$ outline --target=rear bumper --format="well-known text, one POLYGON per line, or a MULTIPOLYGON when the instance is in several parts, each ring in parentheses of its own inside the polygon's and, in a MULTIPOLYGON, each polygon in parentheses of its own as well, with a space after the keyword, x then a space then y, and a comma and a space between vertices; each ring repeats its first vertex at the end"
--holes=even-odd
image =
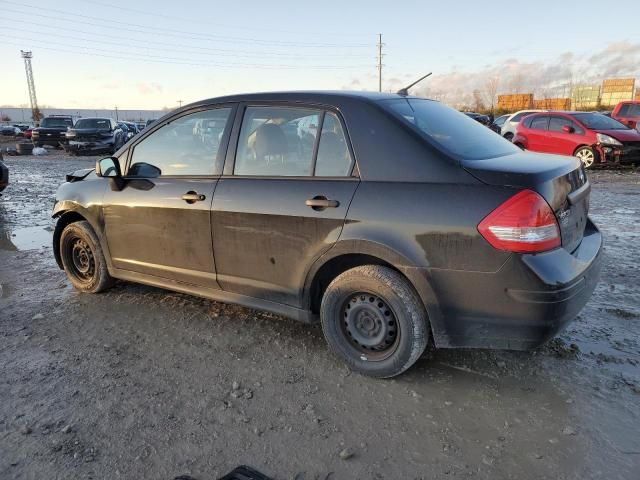
POLYGON ((589 219, 581 245, 572 253, 560 248, 541 254, 512 255, 498 271, 493 273, 430 270, 429 274, 443 317, 431 325, 436 345, 443 347, 469 347, 523 350, 534 348, 544 343, 566 327, 579 313, 588 301, 598 281, 602 260, 602 234, 589 219))

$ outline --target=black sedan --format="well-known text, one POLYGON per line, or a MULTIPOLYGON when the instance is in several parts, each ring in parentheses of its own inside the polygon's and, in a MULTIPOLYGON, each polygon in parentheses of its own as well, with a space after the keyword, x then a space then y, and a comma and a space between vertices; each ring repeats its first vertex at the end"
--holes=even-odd
POLYGON ((375 377, 392 377, 412 366, 432 340, 436 347, 532 348, 551 338, 578 314, 591 295, 600 273, 602 236, 588 216, 590 184, 577 158, 526 153, 474 120, 438 102, 399 94, 306 92, 217 97, 180 108, 155 122, 111 157, 97 161, 96 169, 72 173, 56 193, 54 255, 73 285, 82 292, 101 292, 120 278, 273 312, 307 322, 320 322, 329 347, 354 370, 375 377))

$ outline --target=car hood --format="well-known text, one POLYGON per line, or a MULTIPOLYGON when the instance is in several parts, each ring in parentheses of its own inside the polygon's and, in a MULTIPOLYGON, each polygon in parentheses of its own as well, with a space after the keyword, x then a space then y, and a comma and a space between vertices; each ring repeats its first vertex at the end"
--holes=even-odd
POLYGON ((90 128, 78 129, 74 128, 69 130, 69 133, 77 135, 90 135, 105 134, 109 134, 109 135, 113 133, 112 131, 102 129, 94 128, 90 128))
POLYGON ((608 135, 622 142, 640 142, 640 134, 637 130, 633 130, 593 130, 597 132, 608 135))

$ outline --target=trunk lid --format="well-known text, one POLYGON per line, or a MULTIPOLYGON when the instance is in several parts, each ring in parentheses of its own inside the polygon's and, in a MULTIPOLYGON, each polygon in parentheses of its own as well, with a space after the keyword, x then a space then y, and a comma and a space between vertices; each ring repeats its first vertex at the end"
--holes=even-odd
POLYGON ((572 252, 578 247, 582 240, 586 224, 589 205, 590 184, 580 161, 573 157, 523 152, 484 160, 470 160, 462 162, 463 168, 479 180, 486 184, 533 190, 545 199, 555 214, 560 230, 563 248, 572 252))

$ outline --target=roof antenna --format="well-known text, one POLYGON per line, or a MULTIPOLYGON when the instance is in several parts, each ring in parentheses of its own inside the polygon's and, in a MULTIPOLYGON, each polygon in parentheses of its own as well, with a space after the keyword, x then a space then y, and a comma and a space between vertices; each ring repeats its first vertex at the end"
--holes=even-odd
POLYGON ((398 95, 407 96, 408 96, 408 90, 423 80, 433 74, 430 71, 429 73, 423 76, 411 84, 406 87, 401 89, 396 92, 398 95))

